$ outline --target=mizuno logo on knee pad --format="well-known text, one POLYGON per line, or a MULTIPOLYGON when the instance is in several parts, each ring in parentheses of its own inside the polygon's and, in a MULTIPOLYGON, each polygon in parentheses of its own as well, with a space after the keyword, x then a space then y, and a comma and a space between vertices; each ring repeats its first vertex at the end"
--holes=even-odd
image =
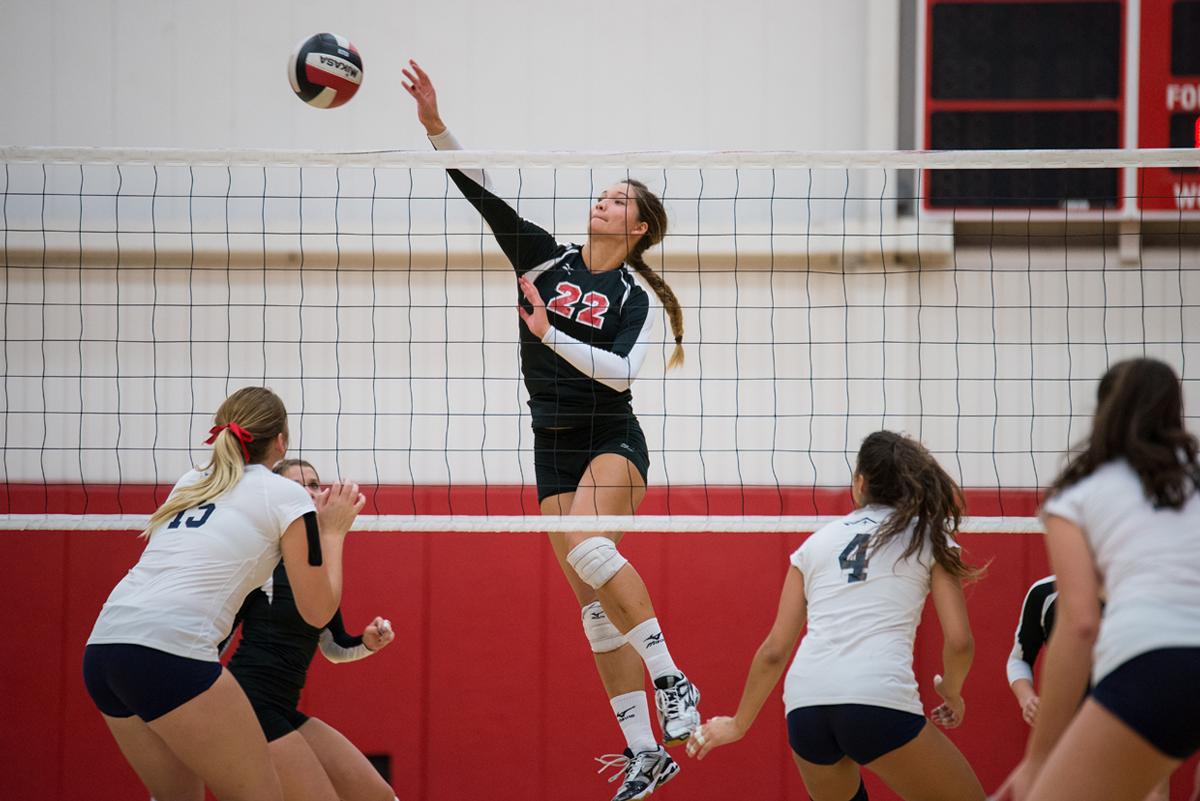
POLYGON ((595 601, 583 607, 582 612, 582 624, 590 645, 594 653, 605 653, 614 651, 626 644, 626 639, 615 626, 611 623, 599 602, 595 601))

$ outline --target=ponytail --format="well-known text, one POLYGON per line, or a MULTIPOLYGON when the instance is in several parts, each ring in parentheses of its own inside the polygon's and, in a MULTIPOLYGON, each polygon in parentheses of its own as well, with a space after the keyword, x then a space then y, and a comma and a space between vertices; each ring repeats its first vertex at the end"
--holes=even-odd
POLYGON ((640 246, 628 255, 627 261, 649 285, 661 302, 668 316, 674 338, 674 347, 667 364, 667 369, 673 369, 682 365, 684 361, 683 338, 683 315, 681 306, 673 291, 663 278, 651 269, 641 256, 644 249, 640 246))
POLYGON ((246 387, 234 393, 223 403, 215 416, 216 423, 207 442, 213 445, 211 460, 202 470, 206 474, 200 481, 178 489, 155 511, 140 536, 148 539, 155 528, 184 511, 214 500, 232 489, 243 478, 245 465, 262 461, 266 456, 271 443, 280 433, 287 434, 287 416, 282 401, 269 389, 258 387, 246 387))
POLYGON ((648 248, 660 243, 666 234, 668 221, 665 209, 660 199, 650 191, 646 185, 634 179, 628 179, 624 182, 635 190, 640 221, 647 223, 647 232, 638 240, 625 259, 649 285, 661 302, 668 316, 674 338, 674 348, 667 364, 668 369, 679 367, 684 361, 683 339, 684 329, 682 308, 675 294, 666 281, 647 264, 643 255, 648 248))
POLYGON ((877 547, 893 539, 913 524, 913 537, 900 558, 905 559, 918 554, 927 543, 936 562, 956 578, 972 581, 981 578, 986 569, 970 567, 961 560, 960 549, 950 546, 951 539, 959 527, 965 506, 961 489, 926 449, 918 442, 890 431, 879 431, 868 436, 860 448, 856 473, 863 476, 865 500, 893 507, 895 511, 876 533, 873 545, 877 547))

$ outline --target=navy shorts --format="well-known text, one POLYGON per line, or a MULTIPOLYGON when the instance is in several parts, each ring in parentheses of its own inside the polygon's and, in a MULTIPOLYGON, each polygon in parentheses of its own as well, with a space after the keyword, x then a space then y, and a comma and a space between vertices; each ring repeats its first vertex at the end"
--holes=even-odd
POLYGON ((592 459, 601 454, 611 453, 623 456, 633 463, 643 480, 647 480, 650 460, 644 435, 635 415, 621 415, 608 419, 598 415, 591 425, 566 428, 534 428, 534 461, 539 503, 545 499, 558 494, 575 492, 592 459))
POLYGON ((184 704, 210 688, 221 675, 221 663, 182 657, 144 646, 129 644, 94 644, 86 646, 83 663, 83 676, 87 691, 100 711, 107 716, 119 718, 137 716, 148 723, 184 704))
POLYGON ((1092 691, 1092 698, 1136 732, 1163 754, 1182 761, 1200 749, 1200 694, 1196 688, 1196 677, 1200 675, 1200 648, 1170 648, 1151 651, 1130 659, 1108 674, 1092 691))
POLYGON ((866 765, 913 740, 927 724, 923 716, 884 707, 855 704, 838 704, 796 708, 787 714, 787 722, 789 742, 794 753, 805 761, 821 765, 831 765, 846 757, 861 765, 866 765))

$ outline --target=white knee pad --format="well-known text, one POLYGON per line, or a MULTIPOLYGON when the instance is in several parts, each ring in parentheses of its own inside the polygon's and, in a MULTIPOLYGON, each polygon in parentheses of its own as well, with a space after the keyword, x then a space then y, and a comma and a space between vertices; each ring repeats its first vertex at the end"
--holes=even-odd
POLYGON ((626 643, 625 638, 610 620, 599 602, 595 601, 582 608, 582 623, 584 631, 594 653, 605 653, 617 650, 626 643))
POLYGON ((618 552, 615 544, 609 539, 600 535, 583 540, 567 554, 567 561, 583 581, 594 588, 600 588, 615 576, 618 571, 627 564, 627 560, 618 552))

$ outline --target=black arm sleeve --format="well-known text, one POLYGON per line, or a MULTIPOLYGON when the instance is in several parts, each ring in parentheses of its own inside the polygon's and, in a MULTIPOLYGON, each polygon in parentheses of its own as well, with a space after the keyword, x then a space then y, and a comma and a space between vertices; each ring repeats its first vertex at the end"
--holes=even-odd
POLYGON ((449 169, 448 174, 466 198, 479 212, 491 229, 496 240, 518 275, 522 274, 553 257, 559 248, 558 244, 551 234, 535 224, 521 218, 508 203, 457 169, 449 169))
POLYGON ((320 534, 316 511, 310 511, 305 513, 303 517, 305 524, 308 549, 308 564, 311 566, 321 566, 323 562, 320 539, 320 534))
POLYGON ((346 630, 344 626, 344 622, 339 608, 325 628, 329 631, 335 643, 340 647, 349 649, 363 644, 363 640, 362 636, 351 636, 346 630))

